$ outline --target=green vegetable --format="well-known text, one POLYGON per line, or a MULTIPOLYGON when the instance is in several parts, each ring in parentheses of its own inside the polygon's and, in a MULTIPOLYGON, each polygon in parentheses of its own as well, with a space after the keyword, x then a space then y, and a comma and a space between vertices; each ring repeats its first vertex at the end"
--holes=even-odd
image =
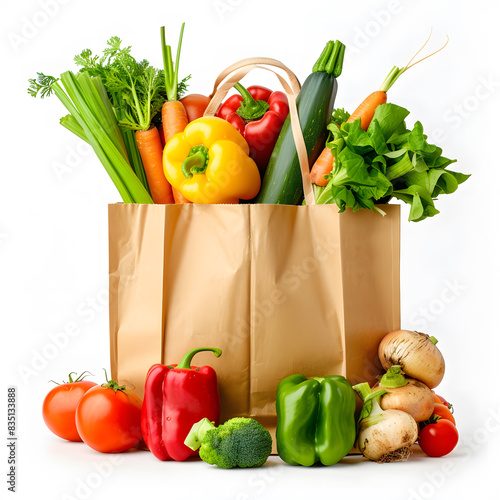
POLYGON ((335 203, 341 212, 350 207, 355 211, 364 208, 384 213, 376 204, 386 203, 393 197, 401 200, 411 205, 409 221, 419 221, 439 213, 434 204, 434 199, 441 194, 453 193, 469 176, 446 169, 450 164, 456 161, 442 156, 442 149, 427 142, 421 122, 416 122, 412 130, 406 128, 405 119, 410 112, 404 108, 393 104, 383 104, 378 106, 366 132, 361 129, 360 120, 350 123, 344 123, 338 128, 338 121, 333 120, 328 126, 330 136, 327 145, 331 149, 335 159, 333 170, 328 177, 330 182, 324 187, 314 186, 316 203, 335 203))
MULTIPOLYGON (((306 79, 297 97, 297 107, 300 123, 306 146, 310 165, 312 165, 323 148, 327 133, 326 127, 330 120, 337 89, 337 83, 336 79, 341 73, 345 47, 340 41, 329 41, 313 68, 313 72, 306 79)), ((296 205, 301 203, 303 198, 302 176, 296 148, 291 127, 290 116, 288 116, 284 123, 270 158, 262 183, 261 191, 254 201, 258 203, 296 205)))
POLYGON ((207 463, 226 469, 237 467, 259 467, 266 462, 272 450, 272 439, 270 434, 260 423, 250 418, 238 417, 228 420, 217 428, 206 418, 195 424, 186 438, 185 445, 194 450, 200 448, 200 458, 207 463))
POLYGON ((125 203, 153 203, 149 193, 131 168, 121 132, 101 78, 97 76, 92 78, 88 73, 83 72, 76 75, 68 71, 61 75, 60 81, 52 77, 48 77, 40 73, 37 79, 31 79, 29 93, 35 97, 39 92, 43 96, 50 95, 53 91, 71 115, 64 119, 65 126, 85 139, 93 148, 118 190, 125 203))
POLYGON ((190 77, 190 75, 182 80, 179 84, 178 79, 178 73, 183 34, 185 23, 183 23, 181 27, 176 56, 175 67, 173 63, 171 46, 166 44, 165 31, 165 26, 161 27, 161 38, 164 72, 164 85, 166 93, 166 100, 171 101, 180 100, 186 89, 186 85, 185 83, 190 77))
MULTIPOLYGON (((153 68, 146 60, 136 61, 131 54, 131 47, 122 47, 119 37, 112 37, 108 41, 102 56, 93 55, 92 50, 86 49, 75 57, 75 63, 82 68, 76 78, 82 81, 90 77, 97 84, 102 104, 94 108, 96 121, 100 121, 105 132, 109 124, 113 141, 125 149, 124 159, 132 167, 132 171, 142 184, 147 195, 136 190, 135 183, 120 163, 109 166, 109 161, 115 162, 116 158, 112 151, 107 161, 102 159, 102 153, 96 151, 106 169, 112 178, 125 202, 138 202, 151 203, 149 188, 136 141, 134 131, 148 129, 152 120, 156 116, 166 98, 164 71, 153 68), (118 170, 118 177, 126 178, 120 182, 111 170, 118 170), (99 106, 106 109, 105 114, 97 111, 99 106), (125 182, 132 185, 125 188, 121 185, 125 182)), ((27 90, 31 95, 45 97, 55 92, 58 79, 38 72, 38 78, 29 80, 31 87, 27 90)), ((62 125, 95 148, 76 116, 71 113, 60 119, 62 125)), ((88 88, 83 90, 81 102, 74 105, 83 106, 95 103, 96 97, 88 88)), ((186 89, 186 82, 190 77, 185 78, 178 84, 176 74, 177 96, 182 96, 186 89)), ((101 149, 105 146, 100 144, 97 149, 101 149)))
POLYGON ((282 380, 277 389, 276 405, 278 420, 276 433, 278 454, 286 462, 292 465, 310 466, 318 462, 327 465, 335 464, 350 452, 356 438, 355 394, 351 386, 344 377, 338 375, 309 379, 302 375, 293 375, 282 380))
POLYGON ((121 47, 121 40, 117 37, 112 37, 107 43, 108 47, 104 49, 102 58, 94 57, 89 49, 84 50, 81 54, 75 57, 75 63, 92 76, 98 76, 102 78, 120 124, 128 156, 135 172, 145 187, 149 189, 141 158, 136 143, 134 130, 144 130, 149 128, 152 119, 161 107, 162 101, 160 93, 163 83, 163 75, 146 61, 137 62, 130 54, 131 47, 121 47))

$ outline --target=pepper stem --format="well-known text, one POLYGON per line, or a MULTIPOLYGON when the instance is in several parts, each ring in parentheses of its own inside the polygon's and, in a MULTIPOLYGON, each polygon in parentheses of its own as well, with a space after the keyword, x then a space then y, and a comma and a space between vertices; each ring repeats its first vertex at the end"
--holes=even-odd
POLYGON ((401 371, 401 365, 392 365, 387 371, 380 379, 380 386, 390 388, 396 388, 404 386, 408 384, 408 380, 406 379, 401 371))
POLYGON ((182 164, 181 168, 183 173, 185 177, 189 179, 195 174, 203 174, 206 170, 208 165, 209 155, 208 149, 203 145, 199 145, 191 148, 188 155, 182 164))
POLYGON ((191 369, 191 362, 193 357, 198 353, 204 351, 212 351, 217 358, 223 353, 219 348, 213 348, 203 347, 199 348, 193 349, 187 352, 184 356, 181 361, 174 369, 191 369))
POLYGON ((241 83, 237 82, 233 87, 242 95, 243 99, 239 107, 235 112, 245 120, 255 120, 260 118, 266 113, 269 108, 269 104, 265 101, 261 100, 256 101, 250 93, 241 83))

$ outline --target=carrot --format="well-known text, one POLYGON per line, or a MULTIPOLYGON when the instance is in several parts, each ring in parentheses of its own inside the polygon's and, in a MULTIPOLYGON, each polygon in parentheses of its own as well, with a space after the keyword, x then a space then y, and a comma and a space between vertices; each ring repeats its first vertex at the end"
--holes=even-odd
POLYGON ((178 204, 193 203, 185 197, 181 192, 174 187, 172 187, 173 197, 176 204, 178 204))
POLYGON ((318 186, 327 186, 328 180, 324 177, 330 173, 333 167, 334 157, 330 148, 326 146, 320 155, 315 162, 311 171, 311 182, 318 186))
POLYGON ((183 23, 181 27, 178 44, 175 65, 172 59, 172 50, 170 45, 166 45, 165 38, 165 27, 161 27, 161 38, 165 80, 165 87, 167 98, 166 102, 162 105, 162 117, 164 137, 165 144, 176 134, 183 131, 188 124, 188 120, 185 108, 179 100, 178 89, 178 73, 183 34, 185 24, 183 23))
POLYGON ((165 145, 175 135, 178 133, 183 132, 188 123, 188 118, 183 104, 179 101, 175 100, 176 101, 166 101, 162 107, 162 118, 164 139, 165 145))
POLYGON ((136 130, 135 136, 140 155, 143 163, 153 201, 158 204, 171 204, 175 202, 172 193, 172 189, 163 172, 163 149, 160 137, 157 127, 153 126, 147 130, 136 130))
POLYGON ((361 128, 366 131, 374 115, 376 109, 379 105, 387 102, 387 92, 380 90, 376 90, 378 91, 373 92, 366 98, 363 101, 355 110, 352 114, 347 121, 347 123, 351 123, 358 119, 361 119, 361 128))
MULTIPOLYGON (((352 123, 360 118, 360 125, 363 130, 367 130, 372 120, 378 106, 387 102, 387 92, 401 75, 410 68, 440 51, 444 49, 448 43, 449 39, 447 39, 446 43, 439 49, 425 57, 413 63, 413 60, 427 44, 432 34, 432 29, 431 33, 423 45, 415 54, 405 67, 401 68, 394 66, 389 73, 379 89, 366 97, 347 120, 346 123, 352 123)), ((327 185, 326 179, 323 178, 332 171, 334 158, 329 147, 325 147, 311 169, 311 182, 322 187, 327 185), (329 156, 330 154, 333 161, 330 161, 329 156)))
MULTIPOLYGON (((366 98, 362 102, 356 109, 345 123, 352 123, 360 118, 361 121, 361 128, 366 131, 374 115, 376 109, 379 105, 387 102, 387 91, 379 90, 372 93, 366 98)), ((321 187, 326 186, 328 182, 324 177, 332 171, 334 158, 330 148, 326 146, 311 168, 311 182, 316 185, 321 187)))
MULTIPOLYGON (((167 144, 172 137, 178 133, 183 132, 188 123, 188 119, 186 111, 183 105, 179 100, 178 89, 178 73, 180 54, 182 43, 183 33, 185 24, 183 23, 180 32, 175 64, 173 64, 171 46, 166 44, 165 39, 165 27, 161 27, 161 38, 165 80, 165 88, 167 96, 167 100, 162 107, 162 118, 163 138, 164 144, 167 144)), ((176 203, 191 203, 188 199, 183 196, 181 192, 174 188, 172 188, 173 197, 176 203)))

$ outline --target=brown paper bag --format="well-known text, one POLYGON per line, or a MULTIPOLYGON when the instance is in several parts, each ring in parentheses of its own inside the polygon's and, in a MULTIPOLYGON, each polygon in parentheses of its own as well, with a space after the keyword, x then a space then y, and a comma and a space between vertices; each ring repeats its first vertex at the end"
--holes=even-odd
MULTIPOLYGON (((236 416, 251 416, 273 431, 276 422, 275 395, 278 384, 284 377, 296 373, 312 376, 343 374, 352 383, 372 381, 381 370, 377 360, 377 345, 385 334, 400 327, 399 265, 400 239, 400 211, 398 205, 384 205, 385 217, 366 210, 339 214, 336 205, 312 205, 307 156, 299 128, 295 136, 301 160, 307 206, 259 205, 149 205, 117 204, 109 206, 111 376, 142 396, 146 372, 153 363, 176 364, 189 349, 202 346, 219 347, 223 353, 217 360, 210 352, 196 355, 195 365, 209 364, 217 370, 221 401, 221 421, 236 416)), ((298 121, 293 95, 299 91, 293 83, 285 88, 290 95, 292 120, 298 121)), ((236 70, 238 80, 248 67, 237 65, 236 70)), ((221 100, 219 89, 215 94, 221 100)))

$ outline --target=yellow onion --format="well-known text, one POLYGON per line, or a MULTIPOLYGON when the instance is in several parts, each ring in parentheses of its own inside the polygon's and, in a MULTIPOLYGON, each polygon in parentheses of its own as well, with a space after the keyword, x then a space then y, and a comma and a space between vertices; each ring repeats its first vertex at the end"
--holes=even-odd
POLYGON ((434 399, 431 390, 423 383, 415 379, 404 377, 400 365, 393 365, 376 385, 372 387, 372 393, 383 388, 388 392, 380 397, 380 405, 383 410, 393 409, 403 411, 410 414, 414 418, 416 422, 421 422, 430 418, 433 412, 434 406, 434 399))
POLYGON ((437 387, 443 378, 445 370, 445 364, 443 356, 436 345, 437 341, 435 338, 423 333, 413 331, 401 330, 397 330, 386 335, 382 340, 379 346, 378 353, 380 361, 386 371, 393 365, 400 365, 405 374, 422 382, 431 389, 437 387))

